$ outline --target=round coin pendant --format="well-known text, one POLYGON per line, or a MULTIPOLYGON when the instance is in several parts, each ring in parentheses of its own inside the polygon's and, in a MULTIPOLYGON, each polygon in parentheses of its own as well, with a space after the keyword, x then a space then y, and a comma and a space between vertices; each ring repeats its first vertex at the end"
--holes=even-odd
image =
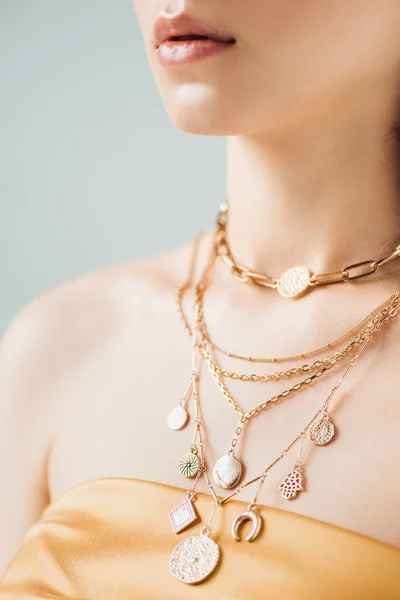
POLYGON ((180 581, 187 584, 195 584, 204 580, 214 571, 218 564, 220 556, 220 548, 215 542, 206 535, 191 536, 178 544, 174 549, 170 557, 170 572, 180 581))
POLYGON ((181 474, 188 478, 192 478, 198 473, 200 466, 200 461, 198 456, 196 452, 191 451, 183 456, 180 461, 179 466, 181 474))
POLYGON ((296 266, 286 271, 277 282, 277 291, 284 297, 296 297, 306 290, 310 283, 310 272, 305 266, 296 266))
POLYGON ((242 472, 242 466, 240 461, 232 455, 228 455, 228 454, 218 459, 214 466, 213 473, 213 478, 216 484, 223 489, 229 489, 235 486, 240 480, 242 472))
POLYGON ((326 417, 325 417, 313 425, 310 430, 310 438, 313 443, 320 446, 328 444, 334 436, 335 432, 335 428, 333 423, 326 417))
POLYGON ((179 430, 184 428, 188 420, 188 413, 183 406, 177 406, 169 413, 168 418, 168 427, 172 430, 179 430))

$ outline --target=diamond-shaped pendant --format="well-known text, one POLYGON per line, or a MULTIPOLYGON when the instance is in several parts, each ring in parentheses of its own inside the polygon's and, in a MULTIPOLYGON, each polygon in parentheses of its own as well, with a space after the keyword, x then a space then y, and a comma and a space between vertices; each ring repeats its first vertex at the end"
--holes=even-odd
POLYGON ((179 505, 169 513, 169 517, 171 522, 172 527, 175 533, 178 533, 187 527, 192 523, 198 519, 198 516, 191 500, 188 499, 179 505))

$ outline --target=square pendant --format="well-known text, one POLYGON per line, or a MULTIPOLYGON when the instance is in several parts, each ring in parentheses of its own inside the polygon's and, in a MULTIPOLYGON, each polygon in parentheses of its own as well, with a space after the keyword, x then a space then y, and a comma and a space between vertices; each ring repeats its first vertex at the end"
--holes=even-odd
POLYGON ((188 499, 179 505, 169 513, 169 516, 174 532, 178 533, 187 527, 193 522, 197 520, 198 516, 195 511, 193 504, 191 500, 188 499))

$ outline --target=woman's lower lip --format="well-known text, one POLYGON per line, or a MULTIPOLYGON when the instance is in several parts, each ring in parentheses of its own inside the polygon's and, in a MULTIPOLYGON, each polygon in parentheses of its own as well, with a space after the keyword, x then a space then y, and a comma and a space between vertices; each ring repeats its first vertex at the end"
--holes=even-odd
POLYGON ((223 42, 208 38, 204 39, 185 40, 179 41, 169 40, 160 44, 156 50, 157 58, 162 65, 174 65, 188 63, 205 57, 227 49, 233 46, 235 42, 223 42))

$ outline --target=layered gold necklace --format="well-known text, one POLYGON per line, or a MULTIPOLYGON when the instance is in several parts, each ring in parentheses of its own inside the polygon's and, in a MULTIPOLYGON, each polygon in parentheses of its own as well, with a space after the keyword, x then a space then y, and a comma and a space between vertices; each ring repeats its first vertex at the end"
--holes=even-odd
POLYGON ((254 498, 246 511, 237 516, 232 524, 231 534, 235 540, 240 540, 239 528, 242 522, 248 520, 252 521, 252 530, 246 540, 251 541, 257 537, 261 530, 261 517, 257 509, 258 500, 268 474, 294 447, 298 447, 297 456, 292 469, 285 477, 279 487, 284 499, 293 500, 303 489, 303 464, 301 458, 303 442, 307 437, 315 446, 323 446, 331 442, 335 434, 335 425, 328 409, 336 392, 370 341, 384 324, 396 316, 400 305, 400 292, 393 294, 344 334, 320 348, 288 357, 247 357, 221 350, 210 338, 204 314, 204 297, 210 282, 210 278, 218 253, 219 225, 210 258, 194 289, 193 325, 191 326, 183 308, 183 297, 193 283, 194 257, 191 263, 188 278, 178 291, 177 298, 178 310, 186 330, 192 341, 192 371, 189 383, 179 403, 168 415, 168 424, 171 429, 178 430, 185 427, 189 419, 188 406, 192 399, 195 413, 193 438, 188 452, 182 456, 179 462, 179 469, 184 477, 194 479, 194 485, 188 490, 186 500, 170 512, 170 519, 174 532, 179 533, 198 519, 194 504, 196 489, 201 476, 205 478, 213 497, 213 510, 199 535, 189 537, 177 545, 170 558, 170 572, 183 583, 200 583, 213 572, 219 561, 220 549, 211 536, 211 522, 216 510, 251 484, 258 483, 254 498), (283 399, 318 381, 347 357, 352 357, 350 362, 319 408, 296 437, 271 464, 267 465, 260 475, 246 482, 242 482, 242 464, 235 452, 239 440, 245 426, 252 418, 278 404, 283 399), (199 360, 204 361, 227 404, 239 415, 239 421, 226 453, 213 464, 212 475, 215 484, 223 490, 234 490, 224 497, 218 496, 210 477, 204 441, 205 424, 201 414, 201 404, 199 390, 199 360), (248 382, 260 381, 265 383, 295 376, 304 372, 307 377, 245 412, 226 387, 223 378, 237 379, 248 382), (261 374, 243 373, 221 369, 212 356, 212 351, 219 351, 233 358, 250 362, 287 362, 309 357, 329 349, 330 353, 311 364, 296 365, 290 369, 261 374), (332 353, 332 349, 351 336, 347 344, 332 353))

